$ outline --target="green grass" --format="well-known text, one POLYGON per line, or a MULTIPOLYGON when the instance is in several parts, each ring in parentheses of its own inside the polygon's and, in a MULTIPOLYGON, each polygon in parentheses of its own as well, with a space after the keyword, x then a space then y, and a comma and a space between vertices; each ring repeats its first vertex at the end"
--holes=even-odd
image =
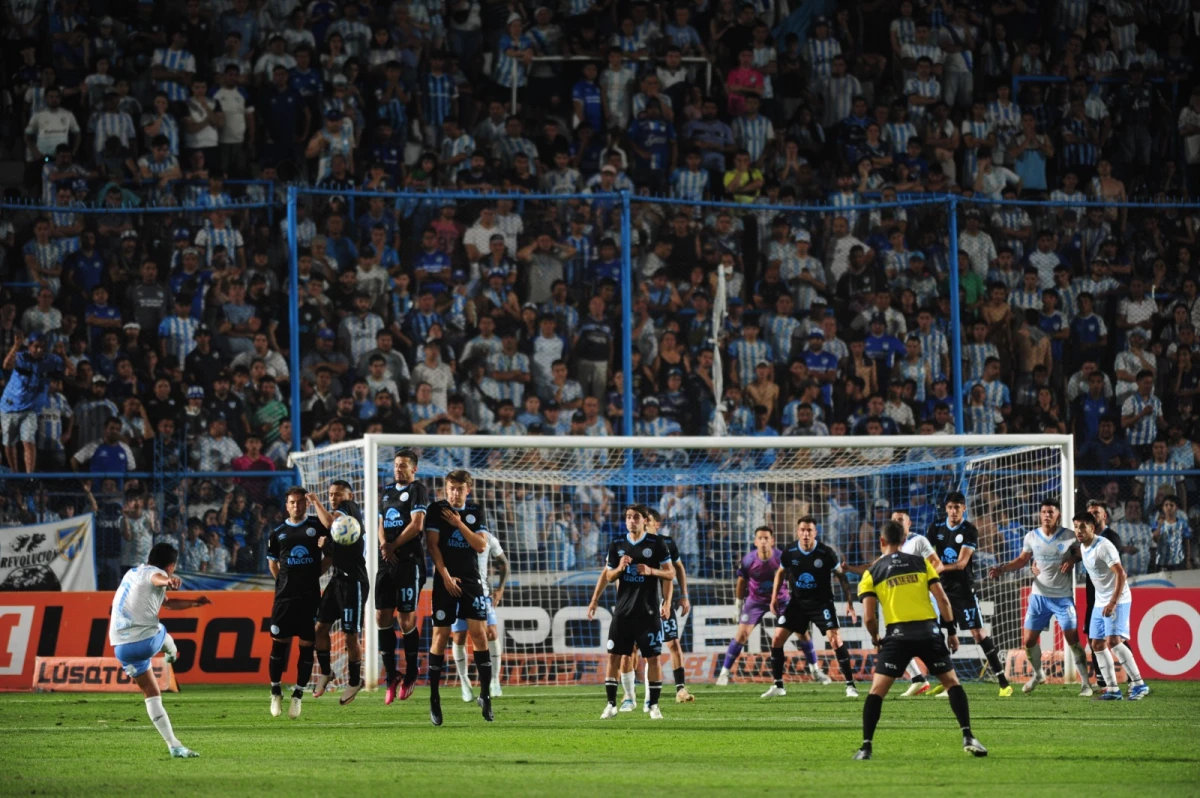
POLYGON ((496 723, 484 725, 475 706, 460 703, 457 686, 445 692, 446 726, 435 730, 428 722, 427 689, 419 688, 412 700, 385 708, 380 693, 361 695, 353 705, 340 708, 334 695, 305 702, 301 719, 270 718, 266 688, 189 688, 165 699, 178 737, 203 755, 195 760, 171 760, 135 695, 0 694, 0 795, 199 795, 374 796, 448 794, 465 796, 553 794, 562 798, 602 794, 781 794, 812 790, 829 795, 882 794, 1030 795, 1103 794, 1197 795, 1200 791, 1200 758, 1196 733, 1200 692, 1192 683, 1154 683, 1152 695, 1142 702, 1100 703, 1076 697, 1076 688, 1044 685, 1033 695, 999 699, 992 685, 969 686, 975 734, 992 750, 988 759, 975 759, 960 751, 958 732, 946 701, 932 698, 888 699, 876 738, 875 760, 863 764, 849 760, 860 741, 861 700, 845 700, 840 686, 793 685, 787 698, 760 701, 761 685, 696 686, 696 704, 664 704, 665 721, 652 723, 640 710, 602 723, 603 687, 510 688, 495 703, 496 723))

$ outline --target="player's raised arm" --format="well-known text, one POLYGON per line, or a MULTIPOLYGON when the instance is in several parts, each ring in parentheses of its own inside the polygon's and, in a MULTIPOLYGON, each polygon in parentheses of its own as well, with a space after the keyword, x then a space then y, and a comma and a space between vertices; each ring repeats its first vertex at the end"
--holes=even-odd
POLYGON ((317 494, 309 492, 306 496, 309 506, 315 510, 318 519, 322 525, 328 529, 332 527, 334 516, 323 504, 317 494))

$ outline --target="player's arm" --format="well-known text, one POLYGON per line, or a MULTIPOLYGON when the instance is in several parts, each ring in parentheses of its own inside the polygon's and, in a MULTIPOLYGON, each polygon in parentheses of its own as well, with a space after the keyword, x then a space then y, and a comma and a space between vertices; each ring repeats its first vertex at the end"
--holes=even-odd
POLYGON ((313 507, 321 524, 328 529, 332 528, 334 516, 323 504, 315 493, 307 493, 306 498, 309 506, 313 507))
POLYGON ((1106 617, 1111 617, 1115 613, 1119 598, 1125 589, 1127 578, 1126 572, 1119 559, 1111 565, 1111 570, 1116 576, 1116 584, 1113 591, 1112 597, 1104 609, 1103 614, 1106 617))
POLYGON ((958 642, 954 620, 954 611, 939 580, 929 584, 929 590, 936 603, 941 621, 941 626, 948 633, 947 644, 951 652, 958 650, 958 642))
POLYGON ((511 570, 510 561, 505 553, 500 553, 493 556, 496 567, 497 576, 496 583, 493 589, 492 598, 494 606, 499 606, 502 600, 505 586, 511 570))
POLYGON ((439 546, 440 533, 437 529, 425 529, 429 554, 433 562, 437 573, 440 577, 448 593, 452 596, 457 597, 461 596, 460 580, 450 575, 445 565, 439 546))
POLYGON ((737 615, 740 618, 748 590, 748 582, 744 576, 739 575, 736 580, 735 585, 735 595, 737 615))
POLYGON ((964 543, 960 548, 959 556, 955 563, 951 564, 940 563, 939 572, 956 571, 964 571, 968 569, 975 549, 974 545, 968 545, 964 543))
POLYGON ((1018 571, 1025 567, 1030 561, 1033 553, 1029 550, 1025 550, 1017 557, 1011 561, 988 569, 988 579, 996 579, 1000 574, 1018 571))
POLYGON ((443 512, 444 519, 459 531, 475 553, 482 553, 488 549, 488 541, 485 528, 482 533, 471 529, 462 519, 460 513, 448 507, 443 512))
POLYGON ((205 596, 202 596, 195 599, 166 599, 163 603, 164 607, 171 610, 185 610, 208 605, 212 603, 210 599, 205 596))
POLYGON ((660 608, 660 617, 665 621, 671 617, 671 611, 674 586, 674 579, 663 579, 663 599, 660 608))
POLYGON ((847 601, 847 613, 850 618, 852 623, 857 623, 858 619, 854 608, 853 599, 853 595, 849 581, 847 576, 840 563, 834 571, 834 575, 840 586, 847 601))
POLYGON ((777 602, 785 572, 785 568, 781 567, 776 570, 773 582, 771 594, 770 607, 772 614, 778 616, 777 602))
POLYGON ((381 550, 386 561, 395 562, 394 552, 401 546, 420 535, 425 529, 425 511, 414 511, 409 523, 393 541, 387 542, 384 535, 382 518, 380 522, 379 533, 381 544, 381 550))
POLYGON ((273 578, 277 579, 279 575, 280 568, 277 560, 273 559, 268 559, 268 564, 269 570, 273 578))
POLYGON ((647 564, 643 563, 638 564, 637 569, 638 573, 644 576, 652 576, 667 581, 673 582, 676 574, 676 569, 669 559, 659 564, 659 568, 654 568, 647 564))
POLYGON ((687 578, 685 568, 681 560, 676 563, 676 577, 679 583, 680 599, 680 609, 683 614, 688 614, 690 611, 690 604, 687 585, 687 578))
POLYGON ((879 633, 878 610, 878 598, 873 594, 860 596, 864 609, 864 625, 868 632, 874 645, 878 647, 880 640, 879 633))
POLYGON ((1081 549, 1078 544, 1072 544, 1065 553, 1063 561, 1059 569, 1061 573, 1069 573, 1082 559, 1081 549))
POLYGON ((151 584, 155 587, 165 587, 169 589, 179 589, 182 583, 181 577, 175 576, 170 576, 164 573, 155 573, 150 576, 151 584))

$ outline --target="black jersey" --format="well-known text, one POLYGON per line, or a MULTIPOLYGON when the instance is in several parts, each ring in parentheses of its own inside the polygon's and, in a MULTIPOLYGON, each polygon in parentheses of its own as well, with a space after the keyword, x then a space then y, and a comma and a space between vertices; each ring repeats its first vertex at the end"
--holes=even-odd
POLYGON ((349 577, 363 581, 367 579, 365 556, 367 529, 364 523, 361 509, 357 503, 351 500, 342 502, 334 512, 344 514, 358 521, 363 532, 362 537, 359 542, 349 546, 338 544, 330 536, 326 538, 326 549, 332 559, 335 576, 349 577))
POLYGON ((477 504, 468 501, 462 508, 452 508, 446 500, 439 500, 429 506, 426 518, 425 529, 427 533, 438 532, 437 546, 447 570, 452 577, 482 584, 483 576, 480 572, 480 556, 470 545, 461 532, 448 518, 448 513, 457 512, 468 528, 475 532, 487 532, 488 528, 483 509, 477 504))
POLYGON ((653 568, 662 568, 672 561, 668 547, 661 537, 647 534, 635 542, 626 535, 613 541, 610 545, 606 561, 608 569, 617 568, 622 557, 629 555, 633 561, 621 572, 618 581, 618 591, 616 615, 628 618, 658 616, 661 603, 660 578, 639 574, 636 567, 641 563, 653 568))
POLYGON ((781 557, 781 565, 786 569, 791 602, 808 605, 824 605, 833 601, 832 578, 841 566, 841 557, 833 548, 823 543, 817 542, 811 550, 805 551, 798 541, 793 541, 784 550, 781 557))
MULTIPOLYGON (((965 550, 974 551, 978 544, 978 532, 972 523, 964 520, 959 526, 952 528, 944 520, 931 525, 926 534, 936 554, 944 564, 951 565, 957 563, 965 550)), ((969 598, 974 593, 974 564, 963 570, 944 572, 940 574, 941 581, 947 595, 962 598, 969 598)))
POLYGON ((279 570, 275 587, 276 600, 304 600, 319 601, 322 555, 318 543, 320 538, 328 536, 328 529, 314 517, 308 517, 297 525, 286 520, 272 530, 268 545, 268 558, 278 563, 279 570))
MULTIPOLYGON (((426 512, 429 502, 429 491, 418 479, 407 485, 392 485, 387 487, 380 497, 379 505, 385 540, 390 542, 399 536, 411 521, 413 514, 426 512)), ((424 553, 419 534, 396 550, 395 556, 401 563, 424 562, 424 553)), ((381 558, 379 567, 389 569, 393 567, 381 558)))
POLYGON ((658 535, 657 537, 665 544, 672 563, 677 563, 681 560, 677 545, 672 537, 664 535, 658 535))

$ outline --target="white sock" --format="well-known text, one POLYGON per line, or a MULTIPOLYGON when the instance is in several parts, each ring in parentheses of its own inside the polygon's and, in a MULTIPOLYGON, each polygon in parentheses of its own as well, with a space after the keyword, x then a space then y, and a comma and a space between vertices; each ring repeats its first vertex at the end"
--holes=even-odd
POLYGON ((466 648, 465 645, 460 645, 452 642, 452 653, 458 675, 459 681, 461 685, 470 686, 466 648))
POLYGON ((620 678, 625 698, 631 700, 636 699, 636 675, 634 671, 620 673, 620 678))
POLYGON ((500 681, 502 652, 502 644, 499 638, 489 641, 488 646, 492 664, 493 682, 499 685, 500 681))
POLYGON ((1106 648, 1095 652, 1096 659, 1107 686, 1107 691, 1119 690, 1119 685, 1116 675, 1114 659, 1110 650, 1106 648))
POLYGON ((728 667, 722 666, 720 670, 720 675, 729 675, 731 671, 727 668, 728 667))
POLYGON ((1075 666, 1080 679, 1080 683, 1086 685, 1090 683, 1089 675, 1090 671, 1088 665, 1086 652, 1081 645, 1077 644, 1071 647, 1071 652, 1075 662, 1075 666))
POLYGON ((1130 683, 1135 686, 1143 684, 1143 681, 1140 675, 1140 671, 1128 646, 1123 642, 1111 648, 1124 670, 1130 683))
POLYGON ((161 695, 145 699, 147 712, 152 722, 166 743, 170 747, 181 747, 182 743, 175 737, 169 717, 162 703, 161 695))
POLYGON ((1038 676, 1043 678, 1044 674, 1042 660, 1042 650, 1040 644, 1036 643, 1025 648, 1028 661, 1030 665, 1038 676))
POLYGON ((649 674, 648 661, 645 661, 643 667, 643 678, 644 698, 647 702, 649 699, 649 674))
POLYGON ((910 677, 916 677, 922 675, 919 667, 914 660, 910 660, 909 664, 907 665, 906 669, 910 677))

